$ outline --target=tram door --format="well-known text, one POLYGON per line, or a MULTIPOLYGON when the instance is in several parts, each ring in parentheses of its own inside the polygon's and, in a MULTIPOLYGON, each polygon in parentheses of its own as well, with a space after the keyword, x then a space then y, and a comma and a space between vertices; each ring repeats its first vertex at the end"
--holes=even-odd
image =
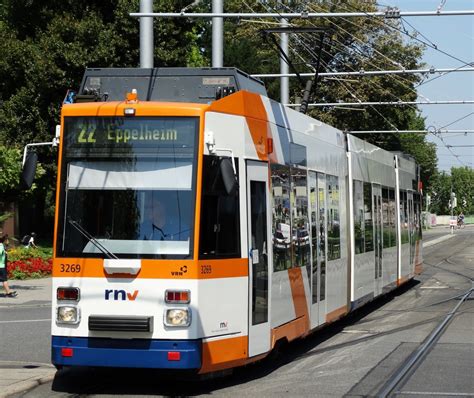
POLYGON ((411 275, 414 271, 414 267, 415 245, 415 218, 414 211, 413 192, 409 191, 407 192, 408 212, 408 228, 409 236, 410 252, 409 271, 411 275))
POLYGON ((310 206, 311 232, 312 255, 311 258, 312 263, 311 292, 311 329, 324 323, 326 315, 326 275, 327 253, 326 247, 327 239, 326 208, 326 175, 310 171, 309 174, 310 206))
POLYGON ((383 284, 382 280, 383 246, 383 229, 382 210, 382 206, 381 187, 377 184, 373 184, 372 187, 373 208, 374 232, 374 248, 375 256, 374 277, 375 279, 374 294, 377 295, 382 293, 382 288, 383 284))
POLYGON ((270 299, 269 292, 271 284, 269 280, 269 266, 272 262, 270 257, 273 253, 268 245, 272 243, 270 238, 271 228, 268 188, 269 184, 268 164, 261 162, 247 161, 247 192, 248 218, 247 223, 248 227, 249 267, 249 330, 248 351, 250 357, 269 351, 270 347, 270 326, 269 311, 270 299))

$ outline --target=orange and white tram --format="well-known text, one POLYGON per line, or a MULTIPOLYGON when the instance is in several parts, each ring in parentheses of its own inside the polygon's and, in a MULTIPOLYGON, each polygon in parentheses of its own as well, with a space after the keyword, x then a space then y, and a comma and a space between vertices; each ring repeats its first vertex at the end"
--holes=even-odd
POLYGON ((279 341, 291 341, 333 321, 408 280, 421 270, 421 247, 419 174, 416 164, 404 155, 390 153, 269 99, 262 83, 233 68, 207 69, 87 69, 78 95, 70 95, 62 108, 53 269, 52 363, 57 366, 104 366, 190 370, 202 374, 243 365, 267 356, 279 341))

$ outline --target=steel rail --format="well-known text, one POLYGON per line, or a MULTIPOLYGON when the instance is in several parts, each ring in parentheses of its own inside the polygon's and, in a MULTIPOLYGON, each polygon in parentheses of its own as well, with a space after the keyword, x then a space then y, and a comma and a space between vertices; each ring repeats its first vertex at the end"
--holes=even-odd
POLYGON ((467 300, 474 290, 474 283, 471 279, 473 286, 464 295, 456 306, 448 314, 445 318, 422 344, 390 378, 376 395, 378 397, 385 398, 395 391, 396 388, 404 384, 406 380, 412 373, 416 365, 420 363, 425 357, 429 351, 439 339, 447 326, 461 305, 467 300))

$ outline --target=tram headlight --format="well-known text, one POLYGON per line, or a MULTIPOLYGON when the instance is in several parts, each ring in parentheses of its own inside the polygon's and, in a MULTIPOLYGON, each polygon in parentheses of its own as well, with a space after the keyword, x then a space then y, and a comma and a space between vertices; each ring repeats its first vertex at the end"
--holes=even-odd
POLYGON ((57 309, 57 322, 61 324, 78 324, 80 320, 80 315, 79 310, 77 307, 73 306, 59 306, 57 309))
POLYGON ((191 311, 187 308, 176 308, 172 309, 166 309, 164 316, 164 322, 166 326, 171 327, 188 327, 191 323, 191 311))

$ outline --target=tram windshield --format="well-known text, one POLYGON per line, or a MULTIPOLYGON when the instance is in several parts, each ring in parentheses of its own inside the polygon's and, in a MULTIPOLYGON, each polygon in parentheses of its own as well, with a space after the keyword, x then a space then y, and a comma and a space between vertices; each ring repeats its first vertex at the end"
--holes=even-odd
POLYGON ((188 258, 192 256, 193 228, 195 206, 198 118, 189 117, 71 117, 65 119, 63 143, 60 202, 58 225, 57 256, 64 257, 133 258, 188 258))

